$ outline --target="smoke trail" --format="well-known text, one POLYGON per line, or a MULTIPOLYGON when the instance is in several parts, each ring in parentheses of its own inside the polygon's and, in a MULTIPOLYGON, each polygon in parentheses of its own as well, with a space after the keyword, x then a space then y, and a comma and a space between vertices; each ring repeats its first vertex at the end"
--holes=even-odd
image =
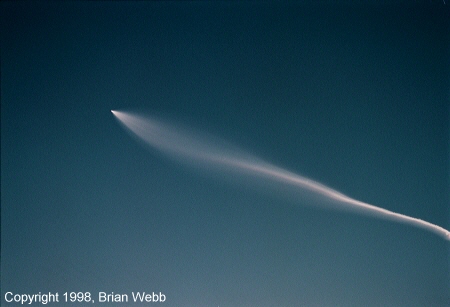
POLYGON ((227 168, 229 170, 247 173, 259 177, 292 185, 301 188, 306 189, 354 209, 358 209, 375 214, 380 217, 420 227, 435 233, 450 241, 450 232, 444 228, 422 220, 394 212, 354 199, 315 181, 275 166, 235 149, 231 145, 227 146, 211 137, 201 137, 197 134, 186 132, 185 128, 178 128, 163 123, 155 119, 146 118, 133 114, 111 110, 115 117, 129 130, 145 143, 166 153, 193 161, 197 161, 227 168))

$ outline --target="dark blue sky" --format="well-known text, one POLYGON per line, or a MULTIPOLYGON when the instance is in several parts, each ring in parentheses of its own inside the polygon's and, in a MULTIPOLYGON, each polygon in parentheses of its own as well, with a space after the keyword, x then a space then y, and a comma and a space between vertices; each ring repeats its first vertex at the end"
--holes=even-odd
POLYGON ((446 306, 450 304, 449 242, 422 229, 345 212, 317 209, 313 200, 283 195, 284 189, 274 190, 202 173, 142 146, 127 134, 110 113, 110 109, 139 110, 181 122, 200 131, 206 131, 268 161, 321 182, 359 200, 450 228, 449 131, 450 38, 449 7, 438 1, 404 1, 389 5, 378 2, 334 5, 299 2, 239 2, 38 2, 1 2, 1 261, 2 307, 6 290, 18 293, 78 291, 128 293, 135 291, 161 291, 167 295, 166 306, 446 306))

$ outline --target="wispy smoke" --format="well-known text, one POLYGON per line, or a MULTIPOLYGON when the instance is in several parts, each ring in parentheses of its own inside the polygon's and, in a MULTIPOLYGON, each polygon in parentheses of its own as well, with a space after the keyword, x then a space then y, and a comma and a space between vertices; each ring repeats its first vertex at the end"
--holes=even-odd
POLYGON ((208 136, 204 136, 188 131, 184 128, 178 128, 174 125, 169 125, 158 120, 119 111, 111 111, 118 120, 128 129, 140 139, 149 145, 166 153, 191 162, 195 161, 220 167, 224 167, 230 171, 240 172, 306 189, 341 204, 343 208, 359 209, 377 216, 423 228, 439 235, 450 241, 450 232, 444 228, 422 220, 394 212, 354 199, 315 181, 278 167, 251 156, 235 148, 231 145, 227 145, 208 136))

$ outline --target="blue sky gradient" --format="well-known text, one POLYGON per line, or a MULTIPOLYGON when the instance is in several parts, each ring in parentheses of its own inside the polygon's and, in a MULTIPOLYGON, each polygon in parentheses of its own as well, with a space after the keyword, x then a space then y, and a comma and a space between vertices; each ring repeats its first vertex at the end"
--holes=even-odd
POLYGON ((449 242, 422 229, 350 213, 323 209, 319 201, 286 191, 282 186, 273 189, 244 177, 214 174, 185 165, 137 142, 115 121, 110 109, 143 112, 172 120, 222 139, 262 159, 318 181, 362 201, 450 228, 449 130, 449 7, 438 1, 345 3, 277 2, 13 2, 1 2, 1 260, 2 306, 5 292, 24 293, 78 291, 128 293, 135 291, 162 291, 167 297, 166 306, 448 306, 450 302, 449 242))

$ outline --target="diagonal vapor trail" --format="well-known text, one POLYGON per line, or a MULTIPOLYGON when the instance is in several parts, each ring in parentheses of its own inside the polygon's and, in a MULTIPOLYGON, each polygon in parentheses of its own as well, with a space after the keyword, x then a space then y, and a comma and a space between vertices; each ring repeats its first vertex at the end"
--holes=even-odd
POLYGON ((111 110, 114 116, 130 131, 145 143, 166 153, 193 161, 199 161, 204 164, 210 164, 225 167, 229 170, 246 173, 308 190, 355 209, 361 209, 368 213, 375 214, 380 217, 408 224, 431 231, 450 241, 450 232, 442 227, 423 220, 391 211, 354 199, 320 183, 258 159, 224 145, 188 132, 183 129, 168 125, 160 121, 126 112, 111 110))

